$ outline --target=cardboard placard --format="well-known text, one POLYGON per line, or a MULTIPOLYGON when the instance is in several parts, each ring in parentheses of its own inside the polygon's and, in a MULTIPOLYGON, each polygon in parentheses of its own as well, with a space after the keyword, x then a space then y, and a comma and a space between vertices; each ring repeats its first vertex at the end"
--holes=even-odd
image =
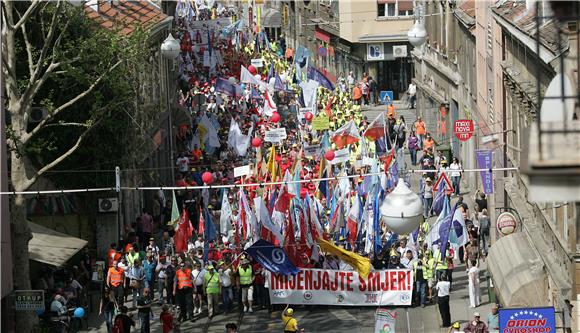
POLYGON ((251 165, 244 165, 246 166, 235 167, 234 170, 234 176, 235 178, 249 175, 251 174, 251 165))
POLYGON ((274 143, 279 143, 283 140, 287 138, 286 129, 284 128, 277 128, 279 129, 274 129, 266 132, 265 134, 264 141, 274 143))

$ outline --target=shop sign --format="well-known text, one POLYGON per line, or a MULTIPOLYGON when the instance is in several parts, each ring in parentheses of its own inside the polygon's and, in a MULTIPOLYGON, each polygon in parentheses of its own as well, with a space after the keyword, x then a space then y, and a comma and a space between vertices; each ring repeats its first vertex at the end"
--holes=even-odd
POLYGON ((370 61, 380 61, 384 60, 384 46, 381 42, 380 44, 367 44, 367 60, 370 61))
POLYGON ((32 311, 43 310, 45 309, 44 292, 43 290, 14 290, 15 306, 15 311, 32 311))
POLYGON ((473 135, 474 131, 474 124, 473 120, 467 119, 462 119, 460 120, 456 120, 454 124, 454 133, 457 138, 461 141, 466 141, 470 139, 473 135))
POLYGON ((502 212, 498 217, 496 223, 497 229, 501 235, 505 236, 509 235, 513 233, 517 230, 517 220, 515 216, 511 213, 509 212, 502 212))
POLYGON ((556 332, 555 319, 555 311, 554 307, 540 307, 536 308, 499 308, 499 332, 503 333, 518 332, 538 332, 551 333, 556 332))

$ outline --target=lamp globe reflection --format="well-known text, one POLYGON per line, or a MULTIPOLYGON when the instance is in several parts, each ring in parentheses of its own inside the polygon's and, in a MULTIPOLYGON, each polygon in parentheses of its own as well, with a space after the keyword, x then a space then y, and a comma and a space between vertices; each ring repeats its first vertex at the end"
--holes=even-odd
POLYGON ((400 178, 397 185, 393 191, 386 196, 380 208, 380 212, 385 223, 391 230, 400 235, 409 234, 417 228, 423 219, 423 205, 420 197, 409 189, 404 180, 400 178))
POLYGON ((179 56, 180 52, 180 45, 178 41, 171 35, 173 34, 169 34, 166 39, 162 42, 161 49, 162 55, 166 58, 171 60, 175 59, 179 56))

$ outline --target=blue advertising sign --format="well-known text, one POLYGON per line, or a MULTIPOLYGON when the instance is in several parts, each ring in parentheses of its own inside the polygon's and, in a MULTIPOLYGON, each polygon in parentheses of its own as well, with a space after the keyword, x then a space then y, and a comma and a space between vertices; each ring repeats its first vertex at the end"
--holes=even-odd
POLYGON ((393 95, 394 97, 393 91, 380 91, 380 96, 379 94, 380 100, 380 102, 385 105, 389 105, 389 104, 393 103, 393 95))
POLYGON ((493 164, 493 151, 490 149, 484 149, 480 150, 475 150, 477 165, 479 169, 485 169, 484 171, 480 171, 480 176, 481 174, 483 188, 486 195, 493 194, 493 172, 491 171, 493 164))
POLYGON ((499 323, 500 333, 540 332, 545 333, 550 333, 555 332, 555 311, 553 307, 543 307, 539 308, 499 308, 499 323))

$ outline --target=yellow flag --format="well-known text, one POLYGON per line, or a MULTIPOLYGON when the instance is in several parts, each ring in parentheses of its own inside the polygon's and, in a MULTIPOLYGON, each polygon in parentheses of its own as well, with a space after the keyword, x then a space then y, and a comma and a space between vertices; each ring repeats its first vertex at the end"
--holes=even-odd
POLYGON ((276 176, 276 168, 277 164, 276 159, 276 152, 275 147, 273 144, 272 147, 270 149, 268 161, 267 166, 267 168, 272 178, 273 181, 276 176))
POLYGON ((369 259, 361 256, 355 253, 336 246, 333 244, 319 237, 318 242, 322 251, 328 253, 338 256, 342 260, 352 266, 359 274, 362 278, 366 279, 368 276, 371 269, 371 263, 369 259))

